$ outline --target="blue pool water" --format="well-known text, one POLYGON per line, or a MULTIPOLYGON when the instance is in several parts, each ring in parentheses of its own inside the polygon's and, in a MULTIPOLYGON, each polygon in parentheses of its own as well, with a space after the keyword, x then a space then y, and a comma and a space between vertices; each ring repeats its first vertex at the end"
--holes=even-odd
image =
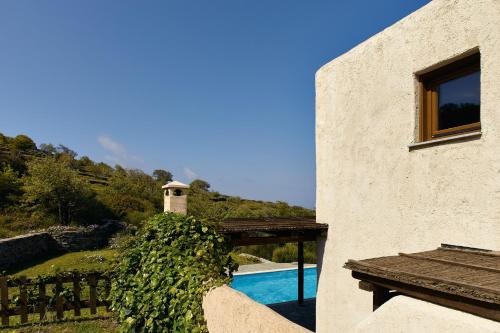
MULTIPOLYGON (((231 287, 244 293, 251 298, 260 303, 265 304, 269 304, 297 300, 298 294, 298 286, 297 269, 281 271, 240 275, 235 275, 231 287)), ((304 298, 312 298, 316 297, 317 278, 316 267, 304 269, 304 298)))

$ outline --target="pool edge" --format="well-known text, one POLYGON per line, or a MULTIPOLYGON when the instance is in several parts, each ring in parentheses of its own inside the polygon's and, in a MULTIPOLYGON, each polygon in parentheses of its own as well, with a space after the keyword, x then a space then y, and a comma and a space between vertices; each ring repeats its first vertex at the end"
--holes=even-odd
MULTIPOLYGON (((248 272, 238 273, 233 273, 233 276, 237 276, 255 274, 259 274, 276 272, 283 271, 294 270, 298 270, 298 267, 291 267, 287 268, 283 268, 267 270, 259 271, 248 272)), ((317 265, 315 264, 309 264, 303 269, 306 269, 317 268, 317 265)))

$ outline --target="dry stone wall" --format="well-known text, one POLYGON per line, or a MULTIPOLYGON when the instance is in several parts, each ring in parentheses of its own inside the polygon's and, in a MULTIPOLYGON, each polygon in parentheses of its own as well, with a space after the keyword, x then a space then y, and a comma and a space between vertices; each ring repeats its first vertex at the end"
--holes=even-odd
POLYGON ((43 258, 56 253, 71 252, 100 248, 106 246, 111 235, 124 227, 122 223, 115 221, 107 221, 105 224, 91 228, 68 230, 61 229, 29 234, 0 240, 0 272, 32 260, 43 258))
POLYGON ((0 270, 4 270, 10 268, 16 264, 22 264, 28 261, 50 255, 54 251, 53 240, 48 232, 42 232, 40 233, 36 233, 0 240, 0 270))
POLYGON ((103 247, 107 245, 110 236, 123 227, 123 225, 114 221, 109 221, 101 226, 89 230, 85 229, 79 230, 49 231, 50 235, 55 242, 56 250, 64 252, 73 252, 86 250, 90 250, 103 247))

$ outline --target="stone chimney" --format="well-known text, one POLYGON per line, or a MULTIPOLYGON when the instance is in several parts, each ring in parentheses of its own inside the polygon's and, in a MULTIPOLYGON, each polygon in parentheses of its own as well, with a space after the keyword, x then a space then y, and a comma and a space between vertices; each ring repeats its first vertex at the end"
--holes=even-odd
POLYGON ((173 181, 161 186, 164 191, 164 212, 173 212, 183 214, 187 214, 187 190, 190 186, 177 181, 173 181))

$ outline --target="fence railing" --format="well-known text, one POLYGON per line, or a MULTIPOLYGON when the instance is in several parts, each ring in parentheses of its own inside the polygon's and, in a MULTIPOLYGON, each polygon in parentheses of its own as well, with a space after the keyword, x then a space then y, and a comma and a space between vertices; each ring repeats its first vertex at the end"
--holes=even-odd
POLYGON ((10 316, 20 316, 20 323, 27 323, 29 314, 39 314, 39 321, 46 321, 48 312, 55 312, 56 318, 61 321, 64 317, 64 311, 73 311, 75 316, 80 316, 82 309, 90 309, 90 314, 95 315, 99 306, 106 306, 106 311, 110 311, 107 300, 110 289, 110 277, 104 272, 88 272, 84 273, 66 272, 54 276, 33 278, 29 279, 24 277, 14 278, 6 276, 0 276, 0 310, 1 324, 5 326, 10 324, 10 316))

